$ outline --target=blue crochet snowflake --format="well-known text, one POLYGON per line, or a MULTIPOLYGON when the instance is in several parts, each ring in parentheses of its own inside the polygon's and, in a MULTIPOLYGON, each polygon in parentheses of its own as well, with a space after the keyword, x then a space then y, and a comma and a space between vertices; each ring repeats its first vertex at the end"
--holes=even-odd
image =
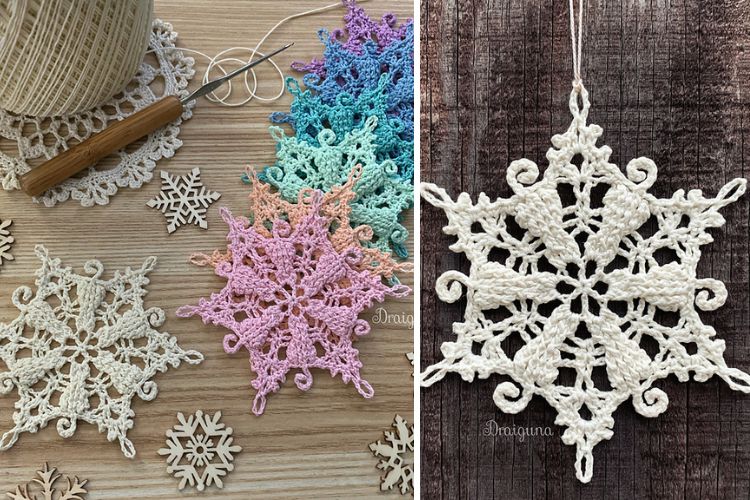
POLYGON ((385 90, 387 97, 388 116, 397 117, 407 126, 407 133, 413 134, 413 120, 414 116, 413 97, 414 78, 413 69, 413 25, 409 23, 406 27, 404 38, 394 41, 386 47, 380 47, 372 40, 362 43, 359 54, 346 49, 345 45, 336 39, 332 39, 326 30, 321 30, 318 34, 325 45, 323 75, 312 71, 305 74, 302 79, 305 86, 320 95, 323 102, 329 104, 334 103, 339 94, 346 93, 357 99, 364 90, 377 87, 382 74, 389 75, 385 90))

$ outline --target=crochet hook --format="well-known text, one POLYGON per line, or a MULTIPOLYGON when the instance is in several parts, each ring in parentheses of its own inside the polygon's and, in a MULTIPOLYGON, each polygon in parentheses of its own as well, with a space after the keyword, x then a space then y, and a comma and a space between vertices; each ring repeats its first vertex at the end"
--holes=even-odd
POLYGON ((282 47, 200 87, 188 96, 182 99, 173 95, 166 97, 120 121, 115 122, 104 130, 62 153, 20 177, 21 189, 30 196, 37 196, 86 168, 93 165, 113 152, 123 148, 157 129, 178 118, 182 113, 185 104, 214 91, 227 81, 294 45, 290 43, 282 47))

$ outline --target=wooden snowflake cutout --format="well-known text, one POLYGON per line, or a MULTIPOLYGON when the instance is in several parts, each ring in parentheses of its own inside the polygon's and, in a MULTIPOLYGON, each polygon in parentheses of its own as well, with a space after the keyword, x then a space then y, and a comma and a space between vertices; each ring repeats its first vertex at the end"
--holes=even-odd
MULTIPOLYGON (((405 355, 413 369, 414 367, 414 361, 415 357, 414 352, 409 352, 405 355)), ((412 378, 414 375, 412 371, 412 373, 412 378)))
POLYGON ((161 171, 162 185, 162 190, 157 197, 147 202, 147 206, 160 210, 166 217, 168 222, 167 231, 171 234, 180 226, 190 223, 197 225, 205 230, 208 226, 205 216, 207 209, 212 203, 220 198, 220 193, 209 191, 204 187, 200 179, 200 170, 197 166, 188 174, 184 176, 173 176, 165 171, 161 171))
POLYGON ((423 386, 431 385, 453 371, 467 381, 498 375, 509 376, 512 381, 500 382, 492 399, 503 412, 515 414, 523 410, 535 394, 544 398, 557 412, 555 424, 565 427, 563 443, 576 446, 576 475, 581 482, 589 482, 593 473, 593 447, 612 436, 615 410, 629 399, 639 414, 652 418, 667 410, 668 395, 652 384, 674 373, 679 381, 706 381, 716 374, 735 390, 750 393, 750 375, 726 365, 723 355, 725 344, 711 326, 704 324, 698 312, 718 309, 727 299, 727 289, 720 280, 696 276, 702 246, 714 241, 708 229, 722 226, 726 219, 718 212, 744 194, 747 181, 738 177, 722 187, 715 198, 704 197, 700 190, 676 191, 671 198, 660 199, 647 192, 657 179, 657 166, 644 156, 628 162, 624 172, 610 162, 611 148, 596 145, 603 128, 586 122, 590 105, 586 89, 578 82, 570 95, 571 125, 564 134, 555 135, 546 156, 549 164, 541 179, 538 166, 526 158, 510 163, 506 177, 514 195, 492 201, 483 192, 475 205, 466 192, 453 201, 443 189, 429 183, 422 186, 422 197, 445 212, 449 221, 443 232, 458 237, 451 250, 464 253, 471 263, 468 275, 456 270, 446 271, 436 282, 437 297, 446 302, 456 302, 466 290, 467 302, 463 321, 452 324, 457 339, 440 346, 444 358, 421 374, 423 386), (520 350, 508 352, 501 343, 513 337, 524 342, 520 350))
POLYGON ((414 437, 413 428, 400 415, 396 415, 392 426, 395 432, 389 430, 384 432, 385 442, 378 441, 370 444, 369 448, 375 457, 380 458, 377 468, 382 470, 386 473, 381 477, 381 491, 391 490, 398 485, 401 494, 406 494, 413 490, 414 444, 414 437))
POLYGON ((45 463, 42 470, 37 471, 38 478, 33 479, 31 483, 17 486, 15 492, 8 492, 7 497, 12 500, 82 500, 87 492, 85 488, 88 480, 79 480, 77 476, 72 479, 66 476, 67 487, 61 488, 56 482, 63 476, 58 473, 56 468, 49 468, 47 463, 45 463))
POLYGON ((180 422, 166 433, 168 447, 158 450, 158 454, 167 456, 167 472, 180 480, 179 489, 181 490, 187 485, 202 491, 213 484, 219 488, 223 488, 222 478, 233 470, 234 455, 240 452, 243 448, 233 444, 233 429, 220 422, 222 412, 216 412, 211 418, 199 410, 187 418, 181 413, 176 414, 180 422))
POLYGON ((14 241, 13 237, 8 229, 12 223, 12 220, 0 220, 0 266, 2 266, 4 260, 9 261, 14 259, 13 255, 10 253, 10 249, 14 241))
POLYGON ((143 302, 149 280, 146 276, 156 264, 156 257, 149 257, 139 269, 126 268, 124 272, 116 271, 112 278, 103 280, 104 267, 99 261, 91 260, 84 265, 85 275, 77 274, 69 267, 62 267, 60 260, 49 257, 46 249, 40 245, 35 248, 43 266, 37 271, 36 292, 26 286, 17 287, 12 297, 13 305, 20 310, 19 316, 8 324, 0 324, 0 382, 0 394, 7 394, 15 387, 18 393, 13 420, 15 426, 0 437, 0 450, 8 450, 23 432, 35 433, 56 419, 56 429, 62 437, 69 438, 75 433, 79 420, 97 425, 100 432, 106 432, 108 441, 118 440, 123 454, 131 459, 136 451, 126 434, 133 426, 134 412, 130 406, 135 396, 147 402, 157 397, 158 388, 152 377, 184 362, 197 365, 204 358, 199 352, 182 350, 173 336, 156 330, 165 320, 165 312, 156 306, 145 310, 143 302))

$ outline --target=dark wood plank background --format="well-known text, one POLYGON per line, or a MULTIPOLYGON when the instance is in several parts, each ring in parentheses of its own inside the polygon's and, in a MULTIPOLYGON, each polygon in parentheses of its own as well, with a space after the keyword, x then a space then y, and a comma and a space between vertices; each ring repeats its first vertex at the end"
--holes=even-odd
MULTIPOLYGON (((655 420, 637 415, 629 402, 615 413, 614 438, 595 448, 595 473, 590 485, 581 485, 574 475, 575 448, 562 444, 552 409, 538 396, 519 416, 502 414, 491 401, 496 382, 491 379, 468 384, 453 375, 422 392, 422 493, 424 498, 626 498, 748 498, 750 494, 750 395, 732 392, 720 379, 682 384, 672 377, 658 384, 670 397, 669 409, 655 420), (555 436, 518 439, 482 436, 487 421, 494 419, 500 426, 550 426, 555 436)), ((621 166, 634 156, 649 155, 661 169, 651 193, 664 198, 680 188, 699 188, 713 196, 731 177, 748 176, 744 146, 749 131, 750 55, 750 4, 739 0, 626 0, 590 0, 586 3, 583 74, 592 98, 591 121, 605 127, 603 141, 614 149, 612 161, 621 166)), ((551 134, 565 131, 570 121, 567 104, 572 76, 568 8, 565 0, 515 1, 422 0, 421 20, 422 108, 422 180, 439 183, 454 197, 461 191, 509 196, 504 170, 510 161, 526 156, 543 166, 551 134)), ((726 283, 730 295, 722 309, 701 315, 726 342, 728 365, 750 371, 748 267, 748 195, 722 212, 729 222, 714 234, 716 241, 705 249, 697 275, 714 277, 726 283)), ((447 250, 450 239, 440 231, 446 220, 442 212, 424 203, 422 214, 422 369, 440 358, 439 345, 452 337, 451 322, 461 320, 465 301, 443 305, 434 294, 434 282, 441 273, 453 267, 468 271, 466 259, 447 250)))

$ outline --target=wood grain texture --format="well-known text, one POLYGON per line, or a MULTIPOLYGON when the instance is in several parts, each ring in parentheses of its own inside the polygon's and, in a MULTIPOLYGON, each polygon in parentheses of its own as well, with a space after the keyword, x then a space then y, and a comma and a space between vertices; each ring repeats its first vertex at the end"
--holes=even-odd
MULTIPOLYGON (((269 398, 265 414, 259 418, 250 413, 254 391, 250 386, 251 375, 246 354, 226 355, 222 349, 223 329, 203 325, 199 319, 177 319, 175 309, 221 288, 223 282, 210 271, 187 264, 189 253, 222 247, 226 233, 217 208, 225 205, 238 212, 248 209, 248 189, 238 179, 247 163, 260 168, 274 161, 274 143, 267 131, 269 112, 287 109, 292 100, 289 95, 272 104, 253 103, 239 108, 220 107, 201 99, 189 121, 183 124, 180 137, 185 143, 173 158, 158 163, 154 180, 139 190, 122 189, 107 206, 84 208, 71 201, 50 209, 34 204, 23 192, 0 192, 0 217, 13 219, 15 260, 0 267, 0 321, 9 321, 17 312, 9 299, 14 288, 32 283, 38 264, 32 247, 43 242, 53 255, 79 270, 87 259, 99 258, 110 273, 125 266, 139 266, 146 257, 154 254, 160 260, 151 276, 146 306, 160 306, 168 313, 163 329, 175 335, 184 348, 200 350, 207 359, 199 366, 184 365, 156 376, 160 394, 153 402, 134 401, 135 427, 129 434, 138 452, 134 460, 124 458, 117 443, 111 443, 91 425, 81 424, 74 437, 66 440, 58 436, 53 424, 35 435, 23 434, 12 449, 0 455, 0 495, 31 479, 46 460, 64 474, 89 479, 90 499, 175 498, 182 496, 208 498, 370 498, 379 497, 380 472, 367 444, 381 438, 397 412, 413 422, 412 369, 404 354, 412 350, 413 332, 398 324, 378 324, 357 343, 364 365, 362 373, 375 389, 374 399, 365 401, 353 387, 316 370, 312 389, 303 394, 289 380, 282 390, 269 398), (176 412, 191 413, 199 409, 212 412, 222 410, 224 423, 234 428, 235 442, 243 447, 223 490, 210 489, 200 495, 177 491, 177 481, 166 473, 164 459, 155 452, 165 444, 165 431, 176 423, 176 412), (199 166, 205 186, 223 195, 209 210, 207 232, 189 225, 168 236, 163 214, 145 206, 160 190, 159 169, 182 175, 199 166)), ((252 46, 276 22, 287 15, 327 4, 307 1, 242 1, 156 0, 156 15, 172 24, 179 33, 178 45, 214 54, 230 46, 252 46)), ((270 37, 266 49, 294 40, 295 45, 275 59, 283 69, 293 61, 322 55, 317 28, 342 26, 343 9, 291 22, 270 37)), ((413 3, 401 0, 372 0, 366 7, 375 16, 393 10, 402 19, 413 15, 413 3)), ((15 396, 0 396, 0 430, 10 429, 15 396)), ((272 95, 279 88, 270 71, 260 70, 259 92, 272 95)), ((412 297, 386 302, 385 307, 392 313, 412 314, 412 297)), ((405 276, 402 282, 411 286, 413 277, 405 276)), ((411 212, 404 217, 411 231, 411 212)), ((13 147, 0 141, 0 148, 13 147)), ((368 320, 375 312, 363 313, 368 320)))
MULTIPOLYGON (((732 391, 721 381, 681 384, 673 377, 656 384, 670 396, 669 410, 654 420, 639 416, 628 402, 615 412, 614 438, 596 447, 594 479, 586 486, 576 481, 574 471, 575 449, 562 444, 551 407, 535 397, 524 412, 514 416, 501 413, 491 401, 497 378, 466 383, 454 375, 421 392, 421 489, 424 498, 530 499, 605 498, 749 498, 750 486, 750 396, 732 391), (519 439, 481 435, 489 419, 501 426, 550 427, 554 436, 519 439)), ((750 9, 746 3, 734 0, 586 1, 583 73, 593 103, 589 120, 605 128, 601 143, 613 147, 612 161, 620 166, 636 156, 649 156, 659 165, 659 177, 651 192, 665 198, 678 189, 701 189, 712 196, 731 178, 749 176, 743 147, 748 136, 750 9)), ((462 191, 509 196, 505 175, 508 162, 525 156, 543 166, 551 135, 565 130, 571 121, 567 105, 572 74, 567 2, 558 0, 520 1, 421 0, 422 179, 444 186, 453 197, 462 191)), ((722 309, 700 314, 726 342, 726 363, 746 371, 750 369, 748 267, 748 196, 723 211, 728 224, 712 232, 716 241, 705 248, 697 275, 721 279, 727 286, 730 295, 722 309)), ((446 221, 441 211, 425 204, 421 215, 422 319, 421 368, 441 359, 439 344, 452 338, 451 323, 462 318, 465 300, 450 305, 439 302, 434 293, 435 278, 448 269, 469 270, 467 261, 447 248, 452 241, 440 231, 446 221)))

